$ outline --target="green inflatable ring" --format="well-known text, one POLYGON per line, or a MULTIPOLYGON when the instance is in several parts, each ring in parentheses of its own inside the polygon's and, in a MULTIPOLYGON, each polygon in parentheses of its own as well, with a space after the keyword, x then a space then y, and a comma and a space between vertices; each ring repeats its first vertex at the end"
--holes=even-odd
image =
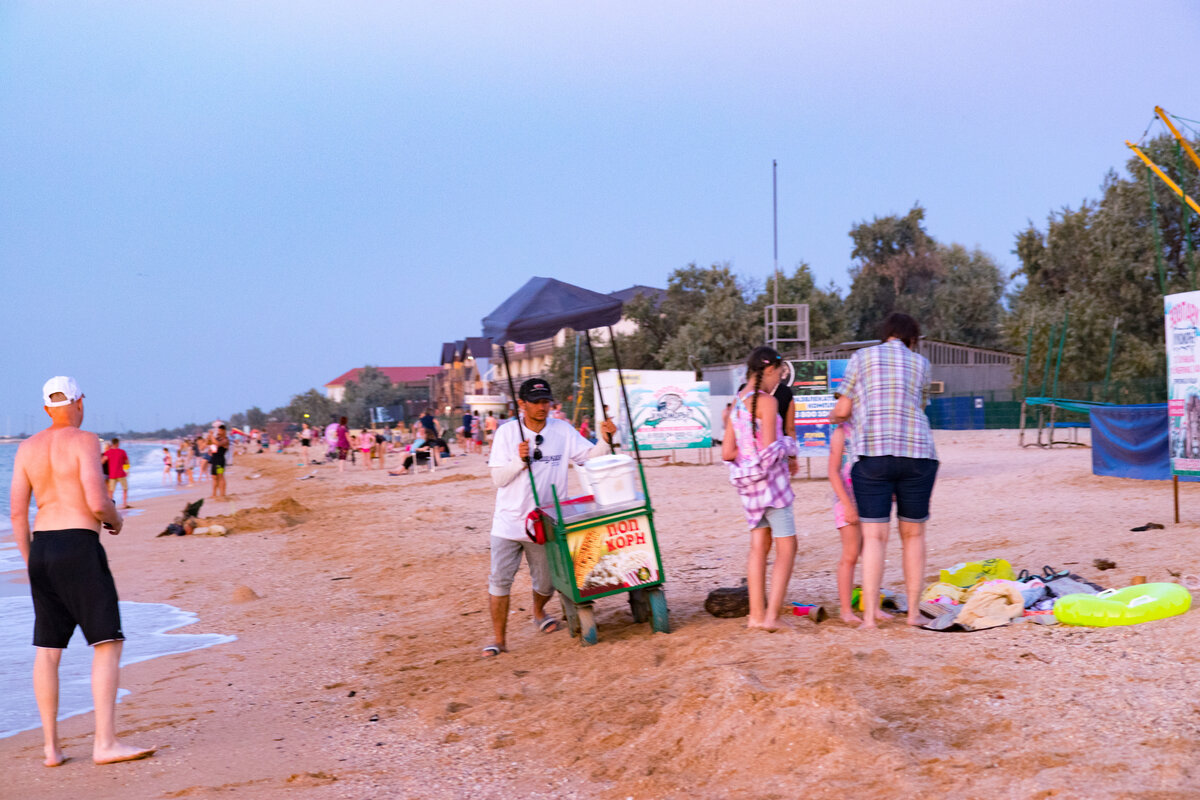
POLYGON ((1074 594, 1061 597, 1054 603, 1054 616, 1063 624, 1085 626, 1104 627, 1136 624, 1165 618, 1182 614, 1189 609, 1192 601, 1191 594, 1183 587, 1174 583, 1149 583, 1127 587, 1117 590, 1107 590, 1098 594, 1074 594))

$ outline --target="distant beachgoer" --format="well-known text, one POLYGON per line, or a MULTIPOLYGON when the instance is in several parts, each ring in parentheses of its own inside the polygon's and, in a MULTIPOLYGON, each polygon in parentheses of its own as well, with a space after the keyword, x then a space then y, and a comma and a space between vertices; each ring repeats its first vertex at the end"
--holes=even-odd
POLYGON ((750 611, 747 627, 775 630, 787 625, 780 615, 794 565, 797 546, 793 507, 794 495, 789 478, 786 457, 798 453, 795 439, 785 435, 774 393, 782 371, 782 359, 774 349, 764 346, 753 349, 747 360, 747 384, 737 395, 733 409, 728 418, 722 442, 722 459, 731 463, 731 480, 739 494, 750 530, 751 539, 747 570, 750 611), (766 578, 767 562, 772 543, 776 545, 776 555, 771 574, 771 587, 768 595, 766 578))
POLYGON ((183 480, 186 469, 186 465, 187 455, 185 451, 186 443, 181 443, 173 460, 173 465, 176 476, 176 481, 177 485, 183 485, 183 480))
POLYGON ((364 459, 364 468, 369 470, 373 468, 372 460, 375 447, 374 434, 369 430, 364 428, 359 435, 358 440, 358 445, 364 459))
POLYGON ((553 418, 566 421, 568 417, 563 408, 561 403, 555 403, 553 409, 553 418))
POLYGON ((462 440, 463 453, 467 454, 471 452, 471 444, 474 438, 473 428, 474 418, 469 409, 465 408, 462 417, 462 440))
POLYGON ((126 451, 119 447, 119 438, 113 437, 109 448, 105 452, 105 456, 108 466, 108 476, 107 487, 110 495, 115 500, 115 490, 118 484, 122 487, 123 494, 122 508, 130 508, 128 501, 128 483, 127 479, 129 460, 126 451))
POLYGON ((435 417, 433 415, 434 408, 427 408, 425 412, 419 419, 419 424, 426 432, 426 438, 437 438, 439 431, 435 417))
POLYGON ((220 424, 210 446, 211 456, 211 469, 213 484, 213 491, 212 498, 226 497, 226 482, 227 454, 229 447, 229 439, 226 432, 226 425, 220 424))
POLYGON ((162 483, 165 484, 169 483, 169 479, 173 464, 173 460, 170 454, 169 448, 165 447, 163 449, 163 459, 164 469, 162 477, 162 483))
POLYGON ((338 472, 344 472, 345 463, 351 447, 347 425, 347 417, 343 416, 339 418, 335 429, 336 445, 338 457, 338 472))
POLYGON ((185 467, 189 486, 195 485, 195 469, 197 460, 195 440, 190 441, 184 440, 185 456, 185 467))
POLYGON ((324 429, 324 439, 327 447, 326 460, 331 461, 336 459, 338 447, 337 443, 338 437, 338 417, 333 417, 331 421, 324 429))
POLYGON ((592 435, 590 424, 590 417, 584 415, 579 429, 580 435, 592 442, 594 444, 596 439, 592 435))
POLYGON ((492 410, 488 410, 487 416, 484 420, 484 426, 486 433, 486 438, 488 443, 494 442, 494 435, 499 424, 492 410))
POLYGON ((78 625, 93 650, 92 679, 95 727, 92 757, 96 764, 109 764, 149 757, 157 748, 141 748, 121 742, 116 736, 115 713, 123 639, 117 593, 99 535, 102 526, 112 534, 119 534, 124 524, 108 493, 95 458, 97 437, 80 429, 84 414, 83 395, 73 378, 54 376, 43 387, 44 408, 52 421, 51 426, 20 444, 13 464, 11 521, 14 539, 27 566, 34 611, 34 692, 43 728, 45 766, 56 767, 67 761, 58 737, 59 669, 62 653, 78 625), (29 503, 36 497, 37 510, 32 537, 28 519, 29 503))
POLYGON ((925 522, 930 518, 929 505, 939 465, 927 417, 924 412, 931 372, 930 362, 916 351, 920 336, 919 323, 912 317, 895 311, 884 322, 880 330, 882 344, 855 351, 848 362, 830 422, 853 420, 853 463, 851 478, 863 536, 862 559, 862 629, 875 628, 893 500, 896 506, 900 536, 910 625, 921 625, 919 602, 925 572, 925 522))
MULTIPOLYGON (((523 416, 498 428, 488 462, 497 495, 490 537, 491 566, 488 581, 489 609, 493 630, 493 642, 482 649, 484 657, 495 657, 506 651, 506 630, 512 584, 523 555, 528 565, 533 585, 532 602, 533 623, 541 633, 558 631, 560 621, 545 611, 553 590, 545 545, 535 543, 528 538, 525 527, 527 516, 536 508, 530 481, 524 470, 531 469, 540 498, 551 498, 553 486, 560 497, 567 497, 568 462, 581 464, 592 457, 612 452, 607 444, 592 445, 567 422, 548 417, 553 398, 550 386, 544 379, 534 378, 523 382, 518 393, 518 405, 523 416)), ((604 431, 615 432, 615 425, 606 420, 604 431)))
POLYGON ((426 439, 422 437, 415 439, 409 448, 409 454, 404 460, 399 470, 388 472, 392 476, 400 476, 408 473, 410 469, 415 471, 415 467, 427 463, 431 463, 432 468, 436 468, 437 464, 438 449, 436 447, 436 439, 426 439))
POLYGON ((301 465, 308 466, 311 462, 311 457, 310 453, 312 440, 314 437, 314 432, 307 422, 302 425, 300 433, 300 445, 302 457, 301 465))
POLYGON ((478 453, 482 453, 485 440, 485 434, 481 418, 477 412, 473 417, 474 452, 478 453))

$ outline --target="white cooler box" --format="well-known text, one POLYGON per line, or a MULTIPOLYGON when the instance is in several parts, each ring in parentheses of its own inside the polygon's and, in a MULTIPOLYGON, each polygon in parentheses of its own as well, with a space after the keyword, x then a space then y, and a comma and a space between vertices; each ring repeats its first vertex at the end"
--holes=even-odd
POLYGON ((636 501, 638 497, 636 485, 636 469, 634 459, 625 455, 608 455, 594 458, 586 462, 582 472, 598 505, 605 506, 636 501))

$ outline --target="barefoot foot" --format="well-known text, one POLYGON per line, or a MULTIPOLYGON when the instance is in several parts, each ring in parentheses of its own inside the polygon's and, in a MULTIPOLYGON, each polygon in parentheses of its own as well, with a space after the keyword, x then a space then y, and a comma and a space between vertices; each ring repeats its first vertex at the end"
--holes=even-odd
POLYGON ((860 623, 863 621, 851 610, 843 609, 840 613, 841 620, 845 623, 855 625, 860 623))
POLYGON ((139 748, 118 742, 114 747, 102 749, 95 749, 93 753, 93 760, 95 764, 101 765, 119 763, 147 758, 155 753, 157 747, 139 748))
POLYGON ((45 767, 58 767, 65 763, 68 759, 59 748, 49 748, 45 750, 45 757, 43 763, 45 767))

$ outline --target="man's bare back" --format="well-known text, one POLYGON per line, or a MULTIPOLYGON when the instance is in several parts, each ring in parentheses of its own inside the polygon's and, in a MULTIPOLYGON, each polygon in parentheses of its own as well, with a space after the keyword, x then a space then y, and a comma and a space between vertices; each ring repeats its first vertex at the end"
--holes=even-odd
MULTIPOLYGON (((116 518, 116 512, 106 494, 100 469, 96 436, 74 427, 50 427, 29 438, 19 446, 14 469, 23 471, 38 505, 34 528, 38 530, 87 529, 99 532, 106 507, 112 509, 111 516, 116 518)), ((117 520, 105 519, 111 525, 117 520)))

